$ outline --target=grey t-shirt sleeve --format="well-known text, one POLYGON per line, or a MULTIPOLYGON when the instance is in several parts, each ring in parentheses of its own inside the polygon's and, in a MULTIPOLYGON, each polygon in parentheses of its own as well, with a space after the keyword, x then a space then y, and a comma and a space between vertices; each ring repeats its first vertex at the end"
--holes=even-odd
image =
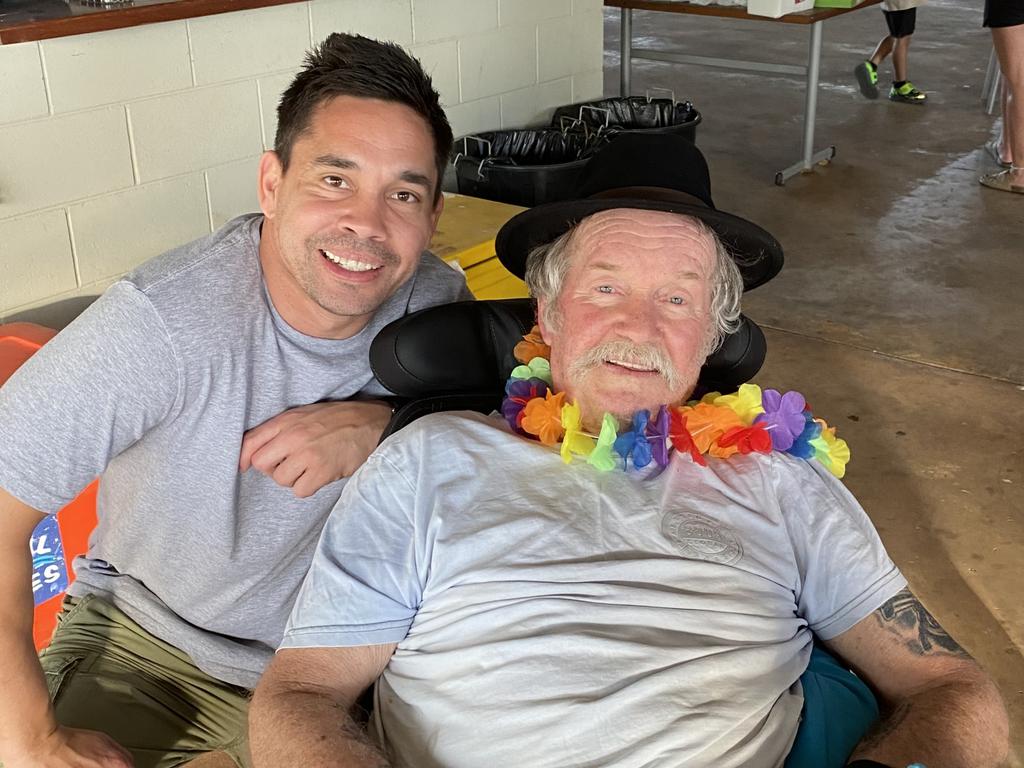
POLYGON ((28 360, 0 390, 0 487, 34 508, 50 514, 68 503, 118 455, 161 421, 173 406, 178 389, 178 369, 163 326, 147 297, 126 281, 114 284, 78 318, 28 360))
POLYGON ((829 640, 847 631, 906 586, 906 580, 889 557, 873 524, 861 506, 842 483, 817 462, 807 462, 789 458, 773 457, 774 474, 779 503, 793 545, 799 580, 797 599, 798 611, 819 638, 829 640))
POLYGON ((291 614, 281 647, 345 647, 399 642, 405 638, 420 605, 426 568, 423 525, 418 519, 415 487, 394 462, 383 456, 379 448, 349 480, 324 529, 309 570, 291 614))
POLYGON ((431 253, 427 252, 422 255, 407 309, 408 314, 432 306, 454 302, 475 299, 468 287, 464 273, 455 269, 431 253))

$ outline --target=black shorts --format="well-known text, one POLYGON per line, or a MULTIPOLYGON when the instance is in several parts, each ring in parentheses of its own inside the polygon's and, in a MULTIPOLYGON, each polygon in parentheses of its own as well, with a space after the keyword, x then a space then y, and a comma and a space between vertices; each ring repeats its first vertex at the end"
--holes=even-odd
POLYGON ((1024 4, 1019 0, 985 0, 983 27, 1009 27, 1024 24, 1024 4))
POLYGON ((914 33, 916 24, 916 8, 896 11, 889 11, 883 10, 884 15, 892 37, 898 38, 911 36, 914 33))

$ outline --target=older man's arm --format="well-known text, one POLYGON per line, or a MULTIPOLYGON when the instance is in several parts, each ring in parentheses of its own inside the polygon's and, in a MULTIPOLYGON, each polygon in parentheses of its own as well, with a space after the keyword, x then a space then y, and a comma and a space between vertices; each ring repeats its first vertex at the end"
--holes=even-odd
POLYGON ((1003 763, 1008 749, 1008 718, 996 686, 963 648, 956 643, 912 593, 906 588, 849 630, 824 644, 847 663, 875 690, 882 706, 882 719, 859 744, 850 759, 868 759, 899 768, 917 761, 931 768, 983 768, 1003 763))
POLYGON ((385 668, 395 649, 395 644, 337 648, 302 648, 282 649, 276 655, 256 689, 249 713, 250 743, 255 768, 291 768, 295 766, 342 768, 383 768, 389 765, 385 756, 370 740, 364 727, 353 718, 353 710, 361 694, 373 684, 385 668))

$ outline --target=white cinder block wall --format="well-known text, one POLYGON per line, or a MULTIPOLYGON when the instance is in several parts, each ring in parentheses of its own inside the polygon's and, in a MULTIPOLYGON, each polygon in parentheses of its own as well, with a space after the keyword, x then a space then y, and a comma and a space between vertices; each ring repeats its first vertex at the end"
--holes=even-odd
POLYGON ((334 31, 350 31, 399 42, 419 58, 433 77, 456 134, 546 122, 553 106, 602 96, 602 0, 313 0, 306 2, 0 47, 0 323, 21 318, 61 326, 90 298, 135 265, 163 251, 208 233, 239 213, 256 210, 256 168, 260 153, 274 144, 277 100, 309 47, 334 31))

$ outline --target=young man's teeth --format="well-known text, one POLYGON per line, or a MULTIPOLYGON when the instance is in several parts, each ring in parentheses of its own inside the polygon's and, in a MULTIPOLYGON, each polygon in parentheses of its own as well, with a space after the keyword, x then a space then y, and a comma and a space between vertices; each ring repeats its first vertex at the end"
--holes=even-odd
POLYGON ((324 254, 329 260, 347 270, 357 272, 369 271, 378 268, 374 265, 362 262, 337 256, 326 250, 322 250, 324 254))

